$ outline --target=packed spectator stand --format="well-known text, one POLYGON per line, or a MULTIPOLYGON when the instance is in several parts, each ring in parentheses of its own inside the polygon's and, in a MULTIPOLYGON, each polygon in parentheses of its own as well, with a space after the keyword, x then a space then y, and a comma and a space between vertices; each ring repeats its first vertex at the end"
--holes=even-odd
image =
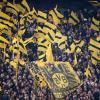
MULTIPOLYGON (((74 66, 73 61, 74 63, 74 58, 73 53, 67 54, 69 53, 65 53, 61 50, 59 48, 56 43, 54 44, 52 44, 52 49, 55 62, 56 61, 61 61, 66 62, 66 61, 70 62, 73 68, 76 72, 81 80, 83 81, 82 85, 78 87, 75 91, 71 93, 62 100, 99 100, 100 98, 100 61, 97 62, 97 65, 93 65, 90 61, 91 55, 90 49, 89 51, 88 47, 90 40, 90 38, 94 38, 100 37, 100 31, 98 31, 91 29, 90 28, 92 22, 92 18, 94 15, 95 13, 95 18, 97 18, 100 22, 100 11, 98 8, 96 11, 92 9, 92 10, 85 9, 83 10, 75 11, 80 20, 80 22, 76 25, 73 26, 71 23, 66 23, 67 19, 69 18, 68 14, 72 11, 71 9, 67 9, 63 14, 65 16, 62 20, 62 24, 58 25, 58 27, 63 35, 67 37, 67 41, 66 48, 70 48, 70 45, 73 43, 74 39, 81 40, 85 41, 84 42, 84 44, 81 49, 76 55, 78 63, 74 66), (89 76, 88 77, 84 74, 88 65, 89 64, 91 70, 90 71, 91 75, 89 76)), ((0 53, 2 58, 0 58, 0 100, 55 100, 55 98, 49 89, 47 85, 45 87, 41 87, 41 80, 40 82, 38 76, 33 77, 30 72, 29 70, 30 62, 31 64, 34 63, 38 58, 38 54, 37 50, 38 46, 37 42, 35 43, 29 44, 27 47, 28 52, 28 56, 21 55, 21 58, 25 60, 26 62, 25 66, 21 66, 23 65, 18 66, 18 71, 16 76, 16 71, 6 62, 4 60, 2 56, 2 53, 0 53)), ((35 23, 26 27, 27 29, 26 34, 29 33, 28 35, 24 35, 23 38, 31 37, 34 34, 36 34, 34 30, 34 29, 37 25, 36 21, 35 23)), ((11 54, 11 58, 9 59, 13 59, 13 54, 11 54)), ((98 53, 99 57, 100 57, 100 52, 98 53)), ((45 57, 44 62, 46 59, 45 57)))

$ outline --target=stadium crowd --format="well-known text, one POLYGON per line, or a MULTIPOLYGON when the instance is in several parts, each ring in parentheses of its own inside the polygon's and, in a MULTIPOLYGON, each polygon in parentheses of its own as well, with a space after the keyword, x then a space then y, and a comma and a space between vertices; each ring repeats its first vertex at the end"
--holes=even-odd
MULTIPOLYGON (((88 45, 90 38, 91 37, 95 38, 98 36, 100 36, 100 32, 99 31, 95 31, 90 29, 91 19, 94 14, 95 14, 95 10, 94 13, 91 9, 89 12, 86 8, 84 11, 81 11, 77 12, 77 13, 81 20, 80 21, 76 26, 74 26, 71 24, 67 24, 63 22, 63 24, 59 26, 61 30, 62 34, 63 34, 68 37, 68 44, 65 45, 68 47, 70 47, 70 45, 73 41, 74 39, 83 40, 84 40, 85 43, 81 50, 77 55, 78 60, 78 64, 75 66, 73 66, 73 54, 69 54, 65 53, 58 48, 56 44, 54 44, 53 49, 53 50, 55 61, 69 61, 72 65, 74 69, 77 73, 81 80, 83 80, 83 84, 77 88, 78 89, 71 93, 70 92, 68 96, 63 99, 66 100, 100 100, 100 74, 99 76, 100 70, 100 61, 96 66, 92 64, 91 64, 90 60, 91 54, 89 50, 88 49, 88 45), (85 70, 88 64, 90 65, 92 76, 90 76, 87 78, 85 74, 85 70)), ((15 70, 7 63, 2 60, 4 59, 0 59, 0 100, 54 100, 54 97, 47 86, 43 88, 40 87, 41 81, 38 81, 38 77, 35 76, 35 78, 31 75, 28 68, 28 63, 26 67, 22 66, 18 66, 18 68, 17 77, 15 70)), ((34 48, 33 49, 29 49, 29 55, 27 59, 27 63, 31 62, 35 63, 34 62, 37 58, 36 51, 38 50, 34 49, 38 45, 34 44, 34 48)), ((96 17, 99 18, 100 18, 100 11, 97 11, 96 17)), ((72 10, 67 10, 65 15, 69 15, 67 13, 68 13, 72 10)), ((66 20, 67 18, 69 16, 66 16, 66 20)))

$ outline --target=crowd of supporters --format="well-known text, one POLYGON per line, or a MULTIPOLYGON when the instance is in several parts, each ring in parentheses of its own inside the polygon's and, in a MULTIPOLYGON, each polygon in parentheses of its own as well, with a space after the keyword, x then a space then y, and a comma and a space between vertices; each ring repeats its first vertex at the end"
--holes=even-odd
MULTIPOLYGON (((81 50, 77 55, 78 60, 78 64, 75 66, 73 66, 73 54, 71 54, 63 53, 55 43, 53 46, 53 50, 55 61, 66 61, 70 62, 74 69, 77 73, 81 80, 83 80, 83 84, 82 85, 78 87, 78 89, 71 93, 66 97, 63 99, 68 100, 99 100, 100 98, 100 74, 99 76, 100 70, 100 62, 95 66, 89 62, 91 55, 90 51, 88 50, 88 46, 90 38, 95 38, 98 36, 100 36, 100 32, 99 31, 95 31, 90 29, 91 19, 95 12, 92 12, 92 10, 88 11, 89 10, 83 10, 85 11, 80 11, 77 13, 81 20, 80 21, 76 26, 71 25, 73 24, 64 23, 59 26, 63 35, 67 36, 68 38, 66 46, 70 48, 70 44, 72 43, 74 39, 83 40, 84 40, 85 43, 81 50), (92 76, 87 78, 86 77, 84 74, 87 66, 88 64, 90 65, 92 76)), ((54 97, 47 86, 43 88, 40 87, 41 81, 38 81, 38 77, 33 78, 29 71, 28 66, 28 64, 27 65, 26 67, 22 66, 20 66, 19 65, 18 70, 16 73, 15 71, 9 64, 5 62, 1 59, 0 62, 0 100, 35 100, 36 97, 36 100, 53 100, 54 98, 54 97), (17 73, 17 75, 15 74, 17 73)), ((36 51, 37 53, 36 46, 38 45, 34 44, 34 48, 29 49, 28 63, 30 63, 31 62, 35 63, 34 62, 37 58, 36 51)), ((100 18, 100 11, 97 11, 96 15, 94 15, 98 18, 100 18)), ((65 15, 71 11, 69 10, 68 10, 65 15)), ((67 15, 66 18, 68 17, 67 15)))
MULTIPOLYGON (((49 87, 46 87, 42 89, 41 89, 40 85, 40 81, 37 81, 33 79, 29 72, 27 68, 22 68, 20 65, 18 76, 16 76, 16 74, 14 70, 7 64, 3 62, 5 64, 0 64, 1 69, 0 72, 1 73, 0 76, 0 99, 3 100, 10 100, 8 99, 13 100, 34 100, 35 97, 36 99, 37 100, 54 100, 54 97, 48 88, 49 87)), ((84 79, 84 81, 82 85, 83 86, 78 87, 78 89, 68 95, 65 99, 66 100, 99 100, 100 96, 100 80, 98 83, 94 81, 94 78, 90 78, 92 79, 84 79)), ((81 71, 77 71, 77 72, 82 74, 82 72, 81 71)))
POLYGON ((8 99, 13 100, 20 100, 18 99, 22 100, 26 99, 24 100, 31 100, 33 93, 34 88, 32 87, 34 87, 33 82, 34 82, 32 77, 27 69, 28 68, 22 67, 19 66, 19 69, 17 75, 16 74, 15 70, 11 68, 11 67, 10 65, 6 63, 1 60, 0 61, 0 100, 10 100, 8 99))

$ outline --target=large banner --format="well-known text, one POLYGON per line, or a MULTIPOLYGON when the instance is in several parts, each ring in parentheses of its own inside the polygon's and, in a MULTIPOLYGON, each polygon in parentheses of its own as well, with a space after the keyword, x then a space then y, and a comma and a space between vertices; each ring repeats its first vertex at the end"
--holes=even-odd
POLYGON ((39 71, 39 69, 42 74, 44 79, 47 83, 47 85, 48 85, 50 89, 53 93, 56 99, 57 98, 63 98, 69 94, 69 93, 73 91, 79 86, 80 86, 80 82, 81 84, 80 80, 77 75, 73 69, 70 65, 69 63, 57 62, 52 63, 40 62, 35 62, 37 63, 32 66, 35 68, 30 68, 34 70, 32 71, 36 73, 39 71))

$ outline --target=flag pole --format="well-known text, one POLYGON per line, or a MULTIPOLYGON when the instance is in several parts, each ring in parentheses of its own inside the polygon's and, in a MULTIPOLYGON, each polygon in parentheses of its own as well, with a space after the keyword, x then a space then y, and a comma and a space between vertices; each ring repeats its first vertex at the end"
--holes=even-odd
POLYGON ((5 59, 5 42, 4 44, 4 61, 5 59))
MULTIPOLYGON (((16 74, 17 82, 18 85, 18 77, 19 65, 19 60, 20 56, 19 47, 19 39, 18 35, 19 25, 19 13, 18 15, 18 19, 17 26, 18 24, 17 29, 17 37, 16 35, 17 39, 17 45, 18 49, 17 56, 17 65, 16 72, 17 70, 16 74)), ((14 1, 16 0, 12 0, 14 1)))

